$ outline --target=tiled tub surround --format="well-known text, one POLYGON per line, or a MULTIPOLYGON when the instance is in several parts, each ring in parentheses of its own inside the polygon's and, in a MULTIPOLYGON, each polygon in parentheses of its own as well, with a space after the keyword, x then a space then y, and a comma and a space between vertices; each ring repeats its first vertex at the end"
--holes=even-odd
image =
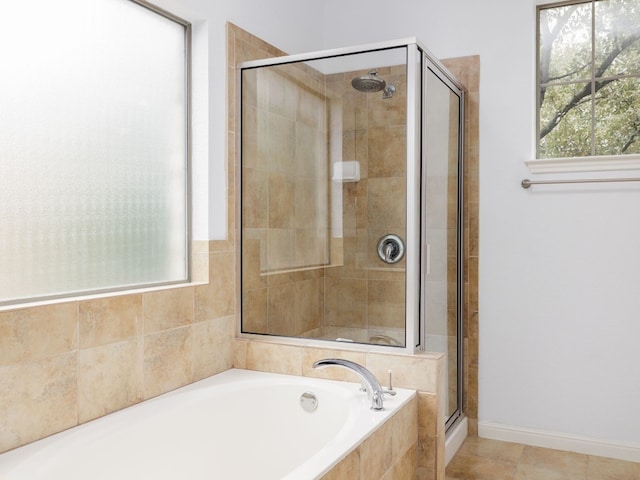
POLYGON ((235 317, 235 254, 229 241, 204 241, 194 243, 192 257, 195 275, 209 283, 136 293, 58 302, 50 305, 5 309, 0 312, 0 453, 96 418, 228 369, 232 366, 235 317))
MULTIPOLYGON (((359 461, 362 478, 407 480, 406 472, 415 470, 417 430, 417 401, 415 391, 398 389, 396 397, 387 397, 384 411, 370 411, 366 395, 359 391, 360 384, 242 370, 232 369, 188 386, 29 445, 0 455, 0 477, 15 480, 119 479, 124 480, 185 478, 192 480, 216 478, 278 480, 307 480, 323 478, 341 478, 329 473, 334 465, 340 464, 337 473, 359 461), (305 411, 298 400, 306 392, 314 392, 318 402, 316 411, 305 411)), ((360 478, 358 473, 347 478, 360 478)))
MULTIPOLYGON (((445 354, 425 354, 411 355, 393 354, 288 345, 266 341, 237 339, 234 366, 237 368, 346 381, 357 381, 357 377, 351 372, 337 368, 313 369, 312 366, 315 361, 325 358, 342 358, 356 362, 366 367, 380 380, 383 385, 387 382, 389 369, 393 372, 393 387, 406 388, 417 390, 418 413, 417 422, 416 464, 414 473, 409 475, 384 477, 384 479, 408 480, 414 477, 418 480, 444 480, 444 450, 445 434, 444 430, 445 402, 444 388, 445 370, 445 354)), ((347 472, 358 472, 357 453, 340 468, 347 472)), ((387 456, 389 445, 376 441, 378 456, 387 456)), ((337 479, 382 478, 378 476, 351 476, 344 472, 342 476, 328 477, 337 479)), ((414 435, 409 428, 407 435, 414 435)))

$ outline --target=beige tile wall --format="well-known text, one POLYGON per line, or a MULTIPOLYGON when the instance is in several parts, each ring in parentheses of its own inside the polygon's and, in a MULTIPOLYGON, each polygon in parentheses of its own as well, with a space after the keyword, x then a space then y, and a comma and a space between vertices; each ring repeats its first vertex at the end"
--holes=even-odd
POLYGON ((0 311, 0 453, 109 413, 230 368, 233 362, 233 342, 235 323, 235 254, 229 242, 195 242, 193 253, 200 274, 212 272, 207 285, 163 289, 151 292, 63 302, 51 305, 0 311))
POLYGON ((403 338, 393 333, 404 330, 405 283, 404 260, 394 265, 387 265, 378 258, 376 245, 382 236, 391 233, 406 239, 406 210, 404 201, 406 194, 406 65, 378 68, 378 75, 397 88, 393 98, 383 99, 381 93, 364 93, 356 91, 351 84, 352 78, 369 73, 368 69, 329 75, 326 79, 328 89, 341 99, 342 112, 342 159, 347 160, 358 160, 362 177, 357 183, 342 183, 344 266, 328 269, 325 292, 326 311, 324 321, 324 327, 342 327, 344 333, 356 328, 364 331, 352 330, 356 341, 368 341, 373 331, 403 338))
POLYGON ((327 474, 323 476, 321 480, 367 480, 371 479, 388 480, 407 480, 415 477, 417 461, 418 438, 417 419, 418 414, 417 399, 415 399, 389 419, 358 447, 348 455, 327 474))
MULTIPOLYGON (((296 64, 249 70, 245 72, 242 107, 243 123, 243 226, 243 266, 244 284, 243 309, 245 313, 244 329, 249 332, 294 336, 316 329, 321 325, 324 312, 324 266, 329 263, 329 232, 326 98, 321 74, 307 66, 296 64)), ((258 55, 247 42, 242 32, 238 32, 238 61, 258 55)), ((235 38, 235 31, 230 31, 228 36, 235 38)))

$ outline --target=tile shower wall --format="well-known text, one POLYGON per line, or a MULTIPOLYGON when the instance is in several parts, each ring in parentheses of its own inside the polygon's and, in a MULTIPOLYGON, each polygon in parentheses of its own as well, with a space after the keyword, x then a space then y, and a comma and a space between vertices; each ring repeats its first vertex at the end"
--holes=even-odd
POLYGON ((164 289, 150 292, 56 303, 52 305, 17 308, 0 312, 0 452, 8 450, 155 396, 232 367, 235 317, 234 252, 229 242, 196 242, 193 248, 194 269, 202 275, 208 275, 208 284, 164 289))
POLYGON ((377 256, 377 243, 382 236, 392 233, 406 239, 406 65, 378 68, 378 75, 397 88, 392 98, 383 99, 382 93, 364 93, 356 91, 351 84, 352 78, 369 73, 366 70, 334 74, 326 76, 327 89, 340 99, 342 128, 342 160, 359 162, 361 177, 360 181, 341 183, 343 212, 342 224, 343 244, 343 266, 328 269, 326 275, 325 299, 326 309, 324 324, 326 331, 336 331, 338 336, 366 342, 372 334, 386 334, 401 341, 404 337, 405 279, 405 259, 394 265, 387 265, 377 256))
POLYGON ((324 309, 324 266, 329 263, 329 220, 326 113, 323 76, 319 72, 301 64, 246 70, 243 77, 242 126, 243 157, 242 176, 244 198, 243 207, 243 272, 245 329, 250 332, 294 336, 316 329, 321 326, 324 309))

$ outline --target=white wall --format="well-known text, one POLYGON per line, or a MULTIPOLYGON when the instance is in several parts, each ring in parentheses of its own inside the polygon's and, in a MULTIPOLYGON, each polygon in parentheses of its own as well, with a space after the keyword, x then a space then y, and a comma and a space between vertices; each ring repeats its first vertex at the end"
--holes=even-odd
POLYGON ((479 54, 481 58, 480 163, 480 421, 580 436, 608 442, 640 444, 640 365, 637 354, 640 336, 640 200, 638 184, 602 186, 520 188, 520 179, 532 176, 522 162, 534 155, 535 6, 532 0, 404 0, 396 2, 377 0, 325 0, 325 48, 418 36, 438 58, 479 54))
POLYGON ((150 0, 155 4, 191 22, 194 28, 193 63, 194 88, 193 97, 194 131, 193 166, 194 170, 193 199, 194 239, 223 239, 227 237, 226 224, 227 179, 226 166, 226 47, 225 24, 229 21, 291 54, 315 50, 322 44, 323 27, 321 2, 305 0, 150 0))

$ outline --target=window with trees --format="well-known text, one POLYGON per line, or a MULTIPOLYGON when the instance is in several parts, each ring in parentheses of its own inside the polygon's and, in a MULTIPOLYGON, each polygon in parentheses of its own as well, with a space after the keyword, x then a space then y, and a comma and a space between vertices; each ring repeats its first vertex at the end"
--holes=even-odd
POLYGON ((538 12, 538 158, 552 158, 640 154, 640 0, 592 0, 539 6, 538 12))

